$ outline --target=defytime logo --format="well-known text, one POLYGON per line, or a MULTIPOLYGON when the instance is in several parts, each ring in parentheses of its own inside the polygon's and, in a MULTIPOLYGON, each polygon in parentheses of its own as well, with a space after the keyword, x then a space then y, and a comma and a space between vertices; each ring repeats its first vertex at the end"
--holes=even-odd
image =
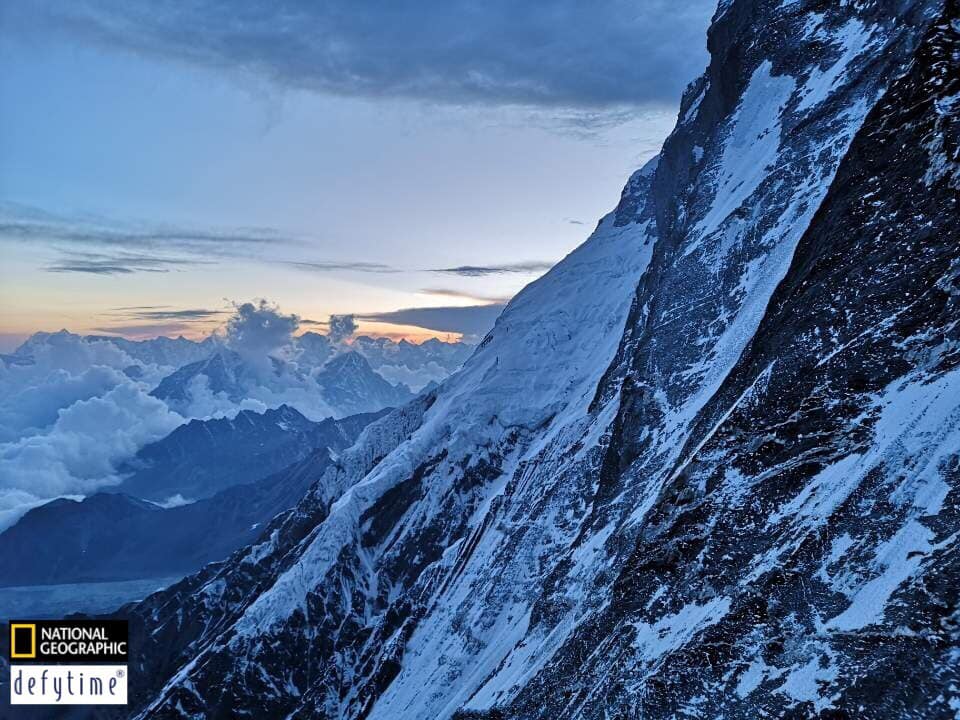
POLYGON ((10 694, 11 705, 30 704, 127 704, 128 623, 120 620, 16 620, 9 623, 10 694))

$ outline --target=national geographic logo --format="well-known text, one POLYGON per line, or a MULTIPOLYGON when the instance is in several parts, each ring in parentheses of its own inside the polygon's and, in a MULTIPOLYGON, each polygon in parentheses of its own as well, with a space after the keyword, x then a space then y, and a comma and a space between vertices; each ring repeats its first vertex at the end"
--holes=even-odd
POLYGON ((10 654, 10 660, 29 659, 36 659, 36 623, 10 623, 10 641, 11 645, 10 654))
POLYGON ((10 704, 127 704, 128 625, 126 621, 116 620, 14 620, 9 623, 10 704))

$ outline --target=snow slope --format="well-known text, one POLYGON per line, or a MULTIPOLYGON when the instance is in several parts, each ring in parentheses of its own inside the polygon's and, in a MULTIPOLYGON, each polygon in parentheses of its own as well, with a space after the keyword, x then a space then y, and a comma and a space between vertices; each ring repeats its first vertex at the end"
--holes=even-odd
POLYGON ((684 96, 677 126, 657 160, 630 178, 619 204, 582 246, 516 297, 464 367, 435 390, 370 426, 290 513, 277 518, 243 556, 197 575, 131 609, 145 670, 135 689, 139 717, 254 716, 350 718, 443 718, 760 717, 765 716, 952 717, 958 705, 958 439, 957 130, 953 108, 960 45, 956 2, 773 3, 733 0, 719 9, 709 35, 711 64, 684 96))

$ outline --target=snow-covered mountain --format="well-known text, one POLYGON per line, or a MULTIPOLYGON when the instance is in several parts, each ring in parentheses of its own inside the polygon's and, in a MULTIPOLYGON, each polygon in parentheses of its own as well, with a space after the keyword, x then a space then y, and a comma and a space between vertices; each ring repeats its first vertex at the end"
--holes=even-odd
POLYGON ((233 419, 195 420, 175 430, 168 438, 143 448, 134 461, 142 467, 118 487, 77 500, 60 498, 30 510, 13 526, 0 533, 0 586, 112 581, 181 575, 195 571, 206 563, 223 560, 236 549, 256 540, 260 525, 294 506, 312 484, 346 447, 351 446, 364 427, 385 413, 357 415, 341 420, 310 421, 291 408, 285 406, 259 414, 244 410, 233 419), (165 500, 172 496, 200 500, 167 508, 143 499, 165 500))
POLYGON ((329 418, 319 422, 311 421, 293 408, 284 405, 261 413, 245 410, 233 417, 192 421, 179 427, 166 437, 140 449, 133 459, 119 469, 124 478, 123 483, 105 489, 160 503, 179 497, 181 502, 209 497, 228 487, 258 480, 301 460, 322 446, 338 453, 353 444, 362 428, 383 413, 350 416, 341 420, 329 418))
POLYGON ((683 97, 678 123, 659 156, 631 178, 618 205, 583 245, 514 299, 466 365, 439 387, 368 427, 291 512, 277 518, 248 550, 130 608, 138 672, 131 674, 137 717, 446 718, 955 717, 960 701, 960 515, 960 240, 958 236, 960 13, 956 0, 839 3, 724 0, 709 31, 710 65, 683 97))
POLYGON ((109 342, 143 364, 178 368, 189 363, 198 361, 208 356, 216 350, 220 342, 216 337, 209 337, 199 341, 190 340, 183 337, 170 338, 161 336, 147 340, 135 341, 120 337, 89 335, 84 338, 89 342, 109 342))
POLYGON ((365 358, 357 352, 348 351, 335 354, 318 368, 305 367, 273 357, 256 358, 267 363, 255 363, 239 353, 228 349, 220 349, 208 357, 180 368, 162 380, 150 394, 185 415, 203 414, 204 410, 240 405, 250 399, 263 402, 269 407, 279 401, 308 405, 313 415, 321 414, 341 417, 400 405, 413 398, 413 393, 403 384, 393 385, 373 370, 365 358))
MULTIPOLYGON (((184 365, 166 377, 150 392, 151 396, 163 400, 172 407, 185 409, 193 399, 195 392, 201 388, 206 392, 215 395, 222 395, 232 403, 240 403, 248 393, 246 387, 259 384, 259 378, 254 368, 243 360, 238 353, 222 348, 210 355, 194 362, 184 365)), ((277 360, 274 364, 275 372, 282 371, 277 360)))
POLYGON ((475 346, 460 342, 445 342, 435 339, 430 339, 418 344, 402 339, 396 342, 388 338, 373 338, 366 336, 358 336, 352 342, 351 349, 365 357, 374 369, 391 383, 408 385, 414 392, 419 392, 431 382, 440 382, 458 369, 468 359, 475 346))
POLYGON ((342 415, 377 411, 385 407, 392 407, 404 404, 413 398, 413 394, 405 384, 393 385, 376 372, 362 355, 356 352, 344 352, 333 357, 313 376, 321 390, 324 400, 342 415))
POLYGON ((166 370, 165 375, 150 394, 165 401, 172 408, 189 417, 228 412, 250 399, 272 408, 285 401, 294 404, 304 395, 313 395, 320 403, 303 402, 301 409, 317 416, 332 414, 340 417, 402 404, 431 383, 440 382, 460 367, 475 347, 461 342, 444 342, 432 339, 419 344, 385 338, 357 337, 349 344, 332 342, 326 335, 309 332, 297 337, 274 358, 247 357, 229 348, 220 337, 211 336, 201 341, 161 337, 137 342, 114 336, 78 336, 63 330, 56 333, 35 333, 12 354, 1 359, 8 364, 30 363, 36 354, 67 343, 108 344, 124 352, 132 364, 123 370, 134 380, 142 380, 145 366, 166 370))
MULTIPOLYGON (((220 343, 213 336, 200 341, 189 340, 181 336, 176 338, 160 337, 148 340, 135 341, 116 336, 88 335, 81 339, 89 343, 103 342, 111 344, 126 353, 130 358, 143 364, 171 368, 178 368, 189 363, 198 361, 211 355, 220 343)), ((39 351, 45 350, 50 346, 80 340, 81 337, 64 329, 56 332, 37 332, 32 335, 18 347, 11 357, 20 362, 27 362, 39 351)))
POLYGON ((352 351, 364 357, 375 371, 394 385, 404 384, 417 393, 431 382, 440 382, 459 368, 475 349, 473 345, 461 342, 445 342, 432 338, 418 344, 402 339, 398 341, 383 337, 358 336, 352 339, 349 345, 335 344, 326 335, 308 332, 296 337, 294 355, 298 364, 310 367, 320 367, 337 354, 352 351))

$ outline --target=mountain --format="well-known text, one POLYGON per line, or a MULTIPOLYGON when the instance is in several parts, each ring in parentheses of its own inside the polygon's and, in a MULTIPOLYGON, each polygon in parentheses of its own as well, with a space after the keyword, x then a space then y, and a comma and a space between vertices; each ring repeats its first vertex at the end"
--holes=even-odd
POLYGON ((310 421, 295 409, 283 405, 260 413, 249 410, 241 411, 231 419, 192 420, 161 440, 143 447, 130 462, 120 469, 121 474, 130 473, 114 491, 161 503, 176 497, 183 501, 210 497, 229 486, 249 483, 276 472, 305 458, 318 448, 326 448, 338 452, 350 446, 366 424, 381 416, 383 412, 353 416, 339 420, 310 421))
POLYGON ((199 342, 180 337, 175 338, 159 337, 150 340, 134 341, 120 337, 95 335, 79 336, 64 329, 53 333, 45 332, 36 332, 17 348, 13 355, 5 356, 10 363, 23 364, 30 363, 36 353, 69 343, 74 347, 76 342, 95 343, 106 343, 123 351, 131 360, 147 365, 153 364, 167 368, 178 368, 189 363, 198 361, 209 356, 217 348, 218 342, 212 337, 199 342))
POLYGON ((150 393, 153 397, 163 400, 173 407, 179 407, 190 402, 198 384, 203 384, 204 389, 214 394, 223 394, 232 402, 239 402, 248 394, 245 386, 259 384, 259 379, 253 368, 241 358, 239 354, 229 350, 221 349, 206 357, 184 365, 163 379, 150 393))
POLYGON ((24 366, 33 364, 33 359, 28 356, 13 354, 0 354, 0 361, 8 366, 16 366, 14 365, 24 366))
POLYGON ((431 382, 440 382, 458 369, 474 350, 474 346, 463 342, 445 342, 432 338, 418 344, 403 339, 397 341, 384 337, 357 336, 348 344, 335 345, 326 335, 308 332, 295 339, 296 361, 299 365, 309 367, 321 367, 334 356, 346 352, 354 352, 364 357, 374 371, 394 385, 405 385, 418 393, 431 382))
POLYGON ((174 339, 162 336, 147 340, 135 341, 120 337, 89 335, 83 338, 89 342, 108 342, 116 346, 141 363, 178 368, 193 362, 199 361, 209 356, 217 348, 218 342, 214 337, 208 337, 200 341, 193 341, 180 336, 174 339))
MULTIPOLYGON (((196 571, 207 563, 225 560, 232 552, 261 538, 264 524, 293 507, 342 450, 355 442, 366 427, 385 413, 358 415, 342 420, 312 423, 288 407, 262 414, 242 413, 233 421, 196 421, 179 429, 149 456, 156 462, 148 478, 164 489, 147 486, 153 495, 168 497, 174 493, 205 498, 193 503, 166 508, 121 492, 92 494, 81 501, 60 498, 28 511, 17 523, 0 534, 0 586, 98 582, 169 576, 196 571), (256 429, 275 432, 277 427, 286 427, 291 445, 301 444, 290 465, 270 474, 280 455, 275 446, 271 457, 246 447, 255 444, 256 429)), ((139 490, 137 483, 121 489, 139 490)))
POLYGON ((209 563, 226 559, 233 551, 259 539, 262 524, 295 505, 315 477, 331 461, 328 449, 322 448, 310 454, 308 462, 255 483, 233 486, 196 503, 166 508, 121 493, 97 493, 80 501, 59 499, 28 511, 15 525, 0 534, 0 586, 103 582, 181 575, 195 571, 209 563))
POLYGON ((393 385, 373 370, 368 361, 359 353, 350 351, 336 355, 324 365, 322 369, 313 376, 321 389, 322 396, 328 405, 344 414, 353 414, 363 412, 373 412, 386 407, 397 406, 407 403, 414 395, 405 385, 393 385))
POLYGON ((838 3, 724 0, 709 31, 710 65, 683 97, 677 125, 657 158, 631 177, 618 204, 583 245, 514 298, 464 367, 434 391, 389 414, 323 473, 292 511, 273 520, 265 540, 123 611, 133 622, 132 709, 136 717, 512 718, 953 718, 960 703, 960 493, 960 240, 957 222, 960 181, 960 9, 954 0, 838 3))
POLYGON ((422 391, 430 382, 440 382, 459 368, 473 352, 475 346, 460 342, 444 342, 433 338, 417 344, 401 339, 398 343, 388 338, 373 338, 366 336, 357 336, 352 342, 351 349, 365 357, 376 372, 394 384, 403 383, 416 392, 422 391))
POLYGON ((319 368, 313 369, 272 357, 267 358, 269 367, 263 369, 234 351, 223 349, 203 360, 183 366, 162 380, 150 394, 164 401, 174 409, 189 414, 199 398, 219 396, 236 405, 249 398, 296 398, 308 402, 315 412, 318 398, 324 412, 340 417, 366 412, 376 412, 384 408, 403 404, 414 396, 406 385, 393 385, 374 371, 362 355, 351 351, 336 353, 319 368))
POLYGON ((294 339, 297 352, 297 362, 308 367, 322 367, 336 352, 338 348, 326 335, 313 332, 306 332, 294 339))

